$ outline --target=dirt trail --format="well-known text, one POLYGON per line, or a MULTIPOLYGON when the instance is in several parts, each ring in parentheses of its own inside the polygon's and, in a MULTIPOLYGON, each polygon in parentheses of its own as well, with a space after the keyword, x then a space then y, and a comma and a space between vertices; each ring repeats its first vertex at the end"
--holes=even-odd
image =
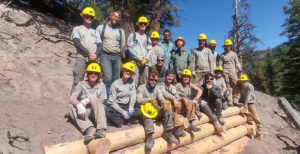
MULTIPOLYGON (((0 18, 0 112, 0 153, 8 154, 31 153, 38 154, 42 153, 42 145, 51 145, 62 142, 78 140, 82 138, 81 134, 70 124, 64 119, 64 115, 67 111, 68 97, 72 83, 72 69, 74 64, 75 50, 72 44, 53 37, 49 37, 46 35, 56 35, 62 38, 68 38, 71 30, 63 22, 48 16, 35 12, 33 16, 35 20, 32 24, 26 27, 18 26, 5 20, 4 17, 0 18), (30 142, 23 142, 15 141, 11 146, 7 138, 7 131, 10 131, 12 135, 20 135, 29 137, 30 142)), ((286 146, 283 141, 279 140, 275 134, 280 134, 288 136, 297 144, 299 154, 300 136, 300 131, 293 129, 289 123, 285 120, 286 115, 278 105, 276 99, 268 95, 256 91, 258 101, 257 106, 258 113, 262 120, 264 129, 266 133, 264 141, 251 140, 243 153, 296 153, 296 149, 290 150, 283 150, 286 146)), ((296 147, 289 140, 288 145, 296 147)), ((112 127, 111 131, 116 129, 112 127)))

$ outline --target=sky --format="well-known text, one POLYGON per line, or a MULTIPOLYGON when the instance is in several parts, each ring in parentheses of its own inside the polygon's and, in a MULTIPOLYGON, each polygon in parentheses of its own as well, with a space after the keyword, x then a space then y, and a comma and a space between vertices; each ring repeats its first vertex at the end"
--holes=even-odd
MULTIPOLYGON (((208 41, 212 39, 217 40, 217 46, 216 51, 223 53, 222 45, 227 38, 228 31, 232 29, 232 15, 234 14, 234 10, 233 6, 234 0, 228 1, 230 0, 176 0, 173 4, 181 9, 178 13, 180 19, 181 27, 173 27, 169 29, 172 31, 172 37, 174 41, 178 36, 182 37, 186 40, 186 44, 185 48, 189 49, 198 47, 198 43, 197 39, 200 33, 204 33, 208 36, 208 41)), ((288 17, 283 11, 283 6, 288 6, 288 0, 246 0, 251 4, 250 13, 250 22, 257 27, 253 30, 252 34, 256 35, 263 43, 256 44, 257 48, 255 49, 267 49, 268 47, 272 48, 288 40, 286 36, 280 36, 280 33, 284 31, 284 28, 280 26, 283 24, 285 19, 288 17)))

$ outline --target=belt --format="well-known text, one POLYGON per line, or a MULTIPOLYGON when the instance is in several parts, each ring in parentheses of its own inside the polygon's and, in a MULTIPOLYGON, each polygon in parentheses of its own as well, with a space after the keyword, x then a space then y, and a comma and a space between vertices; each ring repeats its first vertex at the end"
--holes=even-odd
POLYGON ((121 54, 119 53, 113 53, 101 52, 101 54, 111 55, 112 56, 121 56, 121 54))

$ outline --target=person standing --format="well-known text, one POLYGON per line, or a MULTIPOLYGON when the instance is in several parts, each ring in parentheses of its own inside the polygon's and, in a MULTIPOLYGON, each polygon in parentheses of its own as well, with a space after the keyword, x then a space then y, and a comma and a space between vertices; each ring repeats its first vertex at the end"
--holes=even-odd
POLYGON ((193 67, 193 71, 192 72, 194 77, 192 82, 197 86, 200 87, 202 84, 203 86, 204 81, 203 79, 206 74, 213 71, 213 57, 212 53, 210 49, 206 47, 207 45, 207 41, 206 43, 207 37, 206 35, 202 33, 202 34, 199 35, 198 40, 199 47, 195 49, 192 50, 193 57, 193 61, 192 63, 193 67))
POLYGON ((188 51, 184 49, 185 44, 186 44, 185 40, 181 37, 178 37, 175 42, 177 49, 174 53, 173 51, 172 54, 170 64, 170 69, 172 69, 175 71, 176 77, 177 82, 179 82, 181 77, 182 72, 185 68, 186 69, 192 70, 192 56, 191 52, 188 51))
POLYGON ((109 20, 108 22, 98 26, 96 30, 100 36, 103 43, 103 49, 100 55, 100 63, 101 67, 103 70, 103 81, 106 86, 106 90, 109 91, 111 85, 115 80, 119 79, 120 75, 121 59, 124 54, 124 49, 126 44, 125 35, 123 29, 121 29, 119 24, 120 16, 118 12, 112 12, 110 15, 109 20))
POLYGON ((84 139, 84 143, 87 144, 94 138, 92 137, 99 138, 104 138, 107 127, 105 112, 103 102, 107 97, 105 85, 100 80, 102 74, 100 66, 96 63, 92 63, 88 65, 88 66, 85 72, 87 75, 87 80, 80 81, 75 88, 70 97, 69 113, 69 117, 76 123, 80 131, 85 135, 84 139))
POLYGON ((214 58, 213 61, 213 68, 212 66, 213 70, 215 70, 219 63, 220 62, 218 62, 220 57, 217 51, 215 51, 216 45, 217 47, 217 42, 214 40, 210 40, 208 46, 208 47, 211 51, 214 58))
POLYGON ((73 69, 73 74, 74 78, 71 93, 73 92, 78 83, 84 79, 84 71, 86 68, 88 63, 91 62, 97 62, 97 60, 99 56, 102 49, 102 42, 99 34, 93 29, 91 27, 93 20, 96 19, 95 12, 93 8, 91 7, 85 7, 80 14, 83 20, 83 24, 79 26, 74 27, 71 37, 75 46, 77 50, 77 56, 74 68, 73 69))
POLYGON ((238 90, 236 85, 238 81, 238 78, 237 73, 240 73, 242 70, 237 54, 234 52, 232 50, 233 43, 232 42, 230 39, 226 39, 223 46, 225 51, 225 52, 222 53, 220 57, 219 64, 222 67, 225 74, 225 81, 227 85, 230 92, 229 96, 228 97, 228 104, 229 106, 233 106, 233 104, 237 104, 238 103, 239 95, 238 90))
POLYGON ((150 66, 150 62, 152 54, 152 44, 150 39, 145 33, 146 29, 149 25, 148 19, 144 16, 141 16, 138 20, 136 24, 138 27, 138 32, 131 33, 128 38, 128 49, 130 56, 131 60, 134 64, 136 69, 135 70, 135 74, 136 74, 133 78, 136 83, 136 87, 137 86, 146 82, 147 80, 147 76, 148 72, 147 71, 146 66, 150 66))
POLYGON ((149 67, 156 65, 157 63, 158 56, 164 56, 164 52, 163 50, 159 45, 158 47, 158 43, 160 39, 159 33, 157 31, 153 31, 150 36, 152 44, 152 51, 151 60, 149 65, 151 66, 149 67))
POLYGON ((165 29, 163 35, 164 35, 164 39, 160 41, 158 45, 162 48, 163 48, 164 52, 165 60, 164 67, 167 69, 169 69, 170 62, 171 58, 172 52, 176 50, 176 46, 171 41, 171 31, 167 29, 165 29))

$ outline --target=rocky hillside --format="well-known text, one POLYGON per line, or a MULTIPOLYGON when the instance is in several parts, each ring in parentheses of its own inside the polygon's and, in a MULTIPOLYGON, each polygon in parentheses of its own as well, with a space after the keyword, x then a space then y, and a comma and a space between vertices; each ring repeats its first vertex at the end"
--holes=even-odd
MULTIPOLYGON (((71 28, 64 22, 49 16, 44 15, 31 10, 25 10, 13 9, 0 5, 0 106, 0 153, 7 154, 31 153, 38 154, 42 153, 42 145, 51 145, 62 142, 77 140, 82 138, 81 134, 69 123, 64 119, 64 115, 67 111, 68 99, 73 78, 72 75, 72 70, 74 63, 75 49, 69 39, 71 28), (9 143, 7 136, 8 131, 14 136, 18 135, 29 138, 29 142, 19 139, 9 143)), ((249 142, 248 146, 243 153, 295 153, 299 152, 300 138, 300 131, 293 128, 282 109, 278 105, 276 99, 260 92, 256 92, 258 98, 257 109, 263 123, 265 135, 265 139, 261 141, 253 140, 249 142), (279 133, 290 138, 293 142, 285 138, 281 140, 275 136, 279 133)))

